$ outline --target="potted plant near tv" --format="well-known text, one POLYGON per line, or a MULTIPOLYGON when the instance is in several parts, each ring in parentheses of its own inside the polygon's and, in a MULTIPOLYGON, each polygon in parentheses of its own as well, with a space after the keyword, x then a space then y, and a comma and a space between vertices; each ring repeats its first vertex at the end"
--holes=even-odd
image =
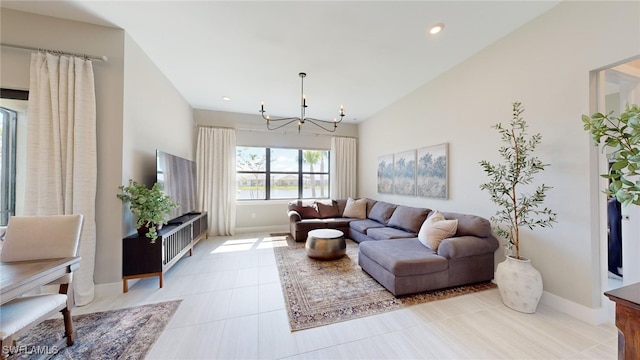
POLYGON ((118 188, 123 192, 116 196, 124 202, 129 202, 129 207, 133 214, 137 218, 135 226, 141 236, 144 235, 151 239, 151 243, 154 243, 158 236, 157 230, 167 223, 166 216, 175 208, 179 205, 172 201, 172 198, 164 193, 159 183, 155 183, 151 188, 130 179, 127 186, 122 185, 118 188))
POLYGON ((527 133, 527 123, 521 116, 524 110, 520 102, 514 102, 513 107, 513 117, 508 126, 503 127, 500 123, 494 126, 506 144, 498 149, 503 161, 495 165, 483 159, 480 163, 490 180, 480 185, 480 189, 489 191, 491 199, 499 208, 491 218, 497 235, 507 240, 507 247, 510 252, 504 261, 497 266, 495 277, 503 303, 514 310, 526 313, 534 313, 543 291, 542 279, 539 271, 532 266, 530 260, 520 255, 521 228, 550 227, 556 220, 556 213, 545 207, 541 209, 547 192, 551 187, 544 184, 537 186, 531 194, 522 191, 533 187, 532 183, 536 174, 544 170, 547 166, 533 154, 537 146, 541 141, 541 134, 536 134, 529 137, 527 133))

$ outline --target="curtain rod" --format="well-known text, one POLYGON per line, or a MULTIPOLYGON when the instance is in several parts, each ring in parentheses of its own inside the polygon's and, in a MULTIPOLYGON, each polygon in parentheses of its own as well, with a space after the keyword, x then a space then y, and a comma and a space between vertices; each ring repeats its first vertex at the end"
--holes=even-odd
MULTIPOLYGON (((274 131, 261 129, 251 128, 239 128, 227 127, 211 125, 205 125, 197 124, 194 126, 199 127, 210 128, 233 129, 239 131, 258 132, 275 133, 285 135, 289 133, 293 133, 294 132, 280 131, 274 131)), ((336 135, 332 134, 316 133, 298 133, 296 130, 294 135, 313 136, 339 137, 356 138, 357 140, 357 136, 336 135)))
POLYGON ((9 44, 1 43, 0 46, 13 48, 18 49, 34 51, 43 51, 43 52, 59 54, 75 56, 79 57, 83 57, 87 59, 100 60, 105 62, 109 61, 108 60, 107 56, 102 56, 82 54, 67 52, 66 51, 54 50, 24 46, 9 44))

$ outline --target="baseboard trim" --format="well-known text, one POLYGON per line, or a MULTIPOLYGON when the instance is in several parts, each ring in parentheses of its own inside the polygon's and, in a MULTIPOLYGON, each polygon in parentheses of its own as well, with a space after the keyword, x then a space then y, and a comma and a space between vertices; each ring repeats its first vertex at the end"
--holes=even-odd
POLYGON ((615 323, 615 319, 607 305, 597 308, 590 308, 558 296, 544 290, 540 303, 550 307, 556 310, 593 325, 599 325, 605 323, 615 323))

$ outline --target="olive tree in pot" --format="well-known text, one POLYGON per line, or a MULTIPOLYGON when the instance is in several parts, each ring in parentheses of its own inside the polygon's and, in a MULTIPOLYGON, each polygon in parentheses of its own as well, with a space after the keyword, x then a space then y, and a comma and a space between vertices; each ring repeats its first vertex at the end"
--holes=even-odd
POLYGON ((484 160, 479 163, 489 177, 489 181, 480 185, 480 189, 488 191, 492 200, 499 208, 491 220, 497 235, 507 240, 507 247, 511 254, 507 256, 505 261, 497 265, 495 277, 503 303, 514 310, 526 313, 534 313, 543 291, 541 274, 531 265, 531 260, 520 256, 520 228, 551 227, 556 220, 556 214, 546 207, 542 208, 547 192, 551 187, 544 184, 538 185, 532 193, 525 193, 524 190, 533 189, 534 175, 542 171, 548 166, 534 155, 534 151, 541 141, 540 133, 528 137, 526 121, 521 116, 524 110, 520 102, 514 102, 513 107, 513 116, 508 127, 501 124, 494 125, 505 145, 499 148, 499 153, 503 160, 501 163, 493 164, 484 160))
POLYGON ((140 235, 144 235, 151 239, 151 243, 154 243, 158 236, 157 230, 161 228, 163 224, 167 224, 166 215, 170 214, 172 210, 179 206, 172 199, 172 198, 164 193, 160 184, 156 183, 149 189, 146 185, 138 183, 130 179, 128 185, 118 187, 123 192, 116 196, 124 202, 129 202, 129 207, 136 219, 135 227, 140 235))

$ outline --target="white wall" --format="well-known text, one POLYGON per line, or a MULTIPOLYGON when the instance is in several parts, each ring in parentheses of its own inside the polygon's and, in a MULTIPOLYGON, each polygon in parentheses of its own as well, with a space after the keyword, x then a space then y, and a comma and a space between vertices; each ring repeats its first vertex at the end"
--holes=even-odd
MULTIPOLYGON (((357 137, 357 125, 344 123, 339 125, 335 133, 320 132, 314 129, 310 125, 304 126, 301 133, 297 133, 297 127, 293 126, 285 130, 271 131, 266 130, 265 122, 259 114, 245 114, 199 109, 194 109, 194 122, 199 125, 236 128, 237 146, 256 146, 288 148, 299 148, 329 150, 331 146, 331 139, 332 135, 357 137)), ((272 200, 268 201, 237 201, 236 232, 267 231, 288 230, 288 219, 286 215, 288 200, 272 200)), ((193 133, 197 133, 196 127, 193 133)))
MULTIPOLYGON (((545 291, 589 308, 600 307, 598 211, 597 166, 589 135, 582 129, 581 115, 590 113, 589 79, 591 70, 640 54, 640 2, 576 2, 570 1, 561 4, 362 123, 359 128, 359 195, 394 202, 476 214, 489 218, 496 210, 487 193, 480 190, 479 185, 487 179, 479 164, 480 160, 499 161, 500 138, 491 126, 499 122, 508 123, 511 118, 511 103, 521 101, 526 109, 523 115, 530 126, 530 133, 540 132, 543 138, 538 154, 542 160, 551 164, 538 180, 554 187, 549 193, 547 205, 558 213, 558 223, 553 228, 524 231, 521 251, 542 273, 545 291), (449 142, 449 200, 381 195, 376 193, 376 169, 378 156, 449 142)), ((445 29, 441 41, 447 42, 445 29)))
MULTIPOLYGON (((120 246, 122 229, 121 202, 115 196, 115 192, 121 183, 122 165, 123 66, 124 66, 123 30, 99 26, 10 10, 3 8, 0 14, 1 22, 0 38, 3 43, 98 55, 105 55, 110 59, 106 63, 99 61, 93 61, 96 90, 97 122, 98 186, 96 200, 96 259, 94 280, 98 283, 118 281, 121 277, 120 272, 121 251, 116 252, 115 247, 120 246)), ((2 46, 0 86, 28 91, 29 85, 30 52, 2 46)))

